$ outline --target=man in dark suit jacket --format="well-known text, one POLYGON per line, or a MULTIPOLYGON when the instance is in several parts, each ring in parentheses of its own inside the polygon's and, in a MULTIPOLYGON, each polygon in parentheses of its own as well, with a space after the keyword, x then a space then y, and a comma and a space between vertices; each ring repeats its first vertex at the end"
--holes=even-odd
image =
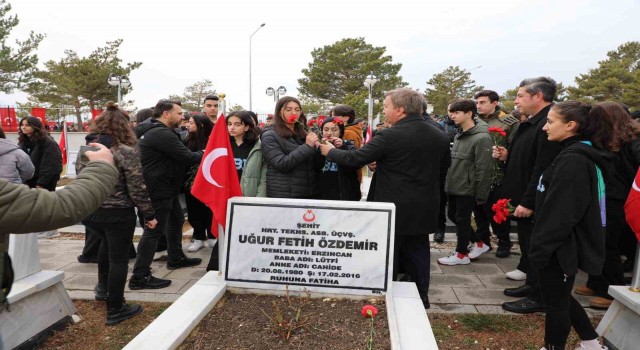
POLYGON ((436 230, 438 219, 440 188, 440 182, 447 170, 450 163, 449 141, 442 132, 424 122, 421 113, 423 98, 420 93, 406 88, 386 92, 383 106, 386 119, 393 127, 379 132, 371 141, 359 149, 350 151, 339 150, 329 143, 320 146, 321 152, 329 160, 345 166, 359 167, 376 161, 376 170, 371 183, 368 201, 383 202, 393 202, 396 207, 394 261, 394 279, 398 278, 399 271, 408 273, 416 283, 425 308, 429 307, 428 297, 430 256, 428 234, 436 230))

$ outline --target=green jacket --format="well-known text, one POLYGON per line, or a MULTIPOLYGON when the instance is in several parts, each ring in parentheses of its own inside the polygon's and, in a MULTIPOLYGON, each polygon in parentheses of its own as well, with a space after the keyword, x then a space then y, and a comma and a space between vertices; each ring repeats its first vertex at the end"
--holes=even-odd
POLYGON ((468 130, 455 136, 453 147, 451 152, 452 162, 447 174, 445 185, 445 190, 448 194, 462 196, 475 196, 477 203, 485 203, 489 195, 493 174, 492 141, 488 131, 488 125, 483 121, 478 119, 475 126, 468 130))
MULTIPOLYGON (((0 179, 0 281, 5 281, 4 270, 5 254, 8 254, 8 239, 10 233, 26 233, 50 230, 74 224, 98 208, 113 191, 119 174, 115 167, 104 162, 90 162, 80 175, 71 183, 63 189, 56 192, 50 192, 46 190, 32 189, 25 185, 11 183, 0 179)), ((5 298, 8 292, 4 285, 0 291, 0 306, 5 303, 5 298)))
POLYGON ((263 160, 260 140, 258 140, 251 150, 247 159, 245 167, 242 173, 242 177, 240 181, 241 188, 244 196, 249 197, 266 197, 266 180, 267 164, 263 160))

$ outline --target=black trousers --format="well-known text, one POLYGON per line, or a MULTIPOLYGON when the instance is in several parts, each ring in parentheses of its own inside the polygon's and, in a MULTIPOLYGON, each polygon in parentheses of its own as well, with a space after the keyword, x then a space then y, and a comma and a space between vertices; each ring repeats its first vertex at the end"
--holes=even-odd
POLYGON ((469 253, 468 246, 470 241, 475 241, 475 233, 471 225, 471 215, 476 204, 475 196, 463 196, 449 195, 448 214, 449 219, 456 225, 457 243, 456 250, 458 253, 467 254, 469 253))
POLYGON ((608 293, 608 289, 610 285, 625 285, 623 268, 620 256, 621 254, 619 244, 621 235, 634 235, 626 221, 623 203, 621 205, 607 206, 607 216, 605 242, 605 261, 601 275, 590 275, 586 286, 595 291, 598 296, 612 300, 613 298, 608 293))
POLYGON ((185 193, 185 198, 187 209, 189 223, 193 228, 193 239, 203 241, 207 239, 213 239, 215 238, 211 231, 211 227, 213 215, 211 209, 197 199, 187 190, 185 193))
POLYGON ((398 280, 398 275, 401 271, 410 274, 416 284, 418 290, 428 291, 430 282, 430 251, 429 238, 426 233, 421 235, 399 235, 395 236, 394 247, 394 253, 393 272, 394 280, 398 280))
POLYGON ((100 243, 98 255, 98 267, 99 281, 107 287, 108 297, 108 307, 118 307, 123 303, 123 299, 128 267, 129 255, 129 249, 132 243, 136 222, 136 217, 134 208, 122 209, 109 209, 102 208, 87 217, 83 221, 90 236, 95 236, 100 243))
POLYGON ((517 226, 519 245, 520 243, 521 256, 517 268, 519 270, 528 274, 530 269, 529 260, 529 253, 531 236, 533 229, 534 225, 532 221, 527 218, 523 218, 516 222, 517 226))
POLYGON ((549 345, 563 347, 566 343, 572 325, 581 340, 592 340, 598 337, 586 313, 582 307, 571 294, 575 280, 575 275, 570 276, 566 276, 561 269, 558 263, 557 259, 554 255, 548 266, 537 271, 539 277, 540 289, 545 309, 545 345, 550 349, 549 345))
POLYGON ((155 229, 145 227, 140 241, 138 245, 138 249, 137 256, 133 271, 133 276, 140 278, 145 277, 151 274, 151 270, 150 266, 157 248, 158 241, 166 237, 168 257, 170 261, 175 261, 179 260, 185 256, 182 250, 182 229, 184 222, 184 215, 177 196, 173 198, 161 201, 154 201, 153 205, 158 223, 155 229))
POLYGON ((528 218, 524 218, 517 221, 518 236, 521 250, 521 257, 517 269, 527 274, 525 284, 535 287, 531 291, 528 297, 534 301, 541 302, 540 290, 538 287, 538 272, 534 269, 530 267, 529 260, 529 255, 531 236, 534 226, 534 224, 532 220, 528 218))
POLYGON ((487 202, 483 204, 476 205, 473 211, 476 224, 476 234, 477 238, 490 247, 490 226, 498 239, 499 240, 509 242, 510 240, 509 234, 511 228, 509 220, 507 220, 500 224, 496 223, 493 219, 493 212, 491 208, 494 203, 499 199, 496 195, 496 191, 492 191, 487 202))
MULTIPOLYGON (((102 240, 99 235, 91 234, 91 228, 86 226, 85 231, 85 242, 81 256, 82 255, 84 258, 89 259, 96 257, 97 259, 102 240)), ((136 252, 134 244, 133 245, 133 241, 129 249, 129 257, 136 257, 136 252)))

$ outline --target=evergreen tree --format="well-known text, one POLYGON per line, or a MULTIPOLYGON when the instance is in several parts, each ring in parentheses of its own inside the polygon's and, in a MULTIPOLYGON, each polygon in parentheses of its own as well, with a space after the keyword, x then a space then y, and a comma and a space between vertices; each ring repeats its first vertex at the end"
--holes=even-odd
POLYGON ((28 38, 22 41, 16 40, 14 49, 6 43, 11 32, 20 22, 16 14, 12 16, 8 14, 11 10, 11 5, 4 0, 0 0, 0 91, 7 93, 11 93, 16 89, 21 89, 24 85, 32 80, 38 62, 38 58, 35 52, 39 45, 45 36, 41 34, 30 33, 28 38))
POLYGON ((621 102, 633 109, 640 109, 640 42, 634 41, 622 44, 615 50, 607 53, 607 59, 598 62, 598 68, 591 69, 585 74, 580 74, 575 80, 577 86, 573 87, 569 87, 569 97, 591 103, 595 102, 610 101, 621 102))
MULTIPOLYGON (((127 63, 124 67, 118 55, 119 48, 122 43, 122 38, 112 42, 107 42, 106 47, 99 47, 86 57, 80 57, 74 50, 65 50, 65 57, 58 61, 49 60, 45 64, 45 69, 35 73, 36 80, 28 85, 26 91, 30 94, 29 101, 36 104, 55 107, 70 106, 74 109, 77 119, 78 125, 82 124, 81 107, 88 107, 92 109, 98 109, 109 101, 117 101, 117 88, 108 84, 107 79, 111 73, 121 76, 129 76, 131 72, 141 66, 140 62, 127 63)), ((123 88, 122 95, 128 93, 132 88, 123 88)))
MULTIPOLYGON (((402 64, 393 64, 391 56, 385 55, 386 47, 375 47, 365 42, 364 38, 347 38, 321 48, 314 49, 311 53, 313 60, 302 72, 305 77, 298 80, 300 94, 312 99, 325 100, 335 104, 346 104, 355 108, 357 117, 367 117, 368 105, 364 102, 368 97, 368 90, 363 84, 366 77, 373 72, 378 80, 373 87, 373 98, 382 99, 382 92, 390 90, 407 85, 398 74, 402 64)), ((380 111, 380 105, 374 107, 374 115, 380 111)))
POLYGON ((473 98, 474 94, 485 88, 482 86, 477 86, 475 82, 471 77, 470 72, 457 66, 450 66, 443 71, 434 75, 427 83, 428 87, 425 90, 425 97, 429 104, 434 105, 434 113, 439 114, 446 114, 449 102, 455 99, 464 98, 473 98))

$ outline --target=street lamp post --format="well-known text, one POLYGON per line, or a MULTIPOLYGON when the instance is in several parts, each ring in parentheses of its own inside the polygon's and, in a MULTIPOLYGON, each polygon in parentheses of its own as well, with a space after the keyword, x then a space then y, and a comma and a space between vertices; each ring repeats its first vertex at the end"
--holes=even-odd
POLYGON ((121 90, 124 86, 124 88, 128 88, 131 86, 131 82, 129 81, 128 77, 124 76, 117 76, 116 74, 112 73, 111 73, 108 78, 108 83, 112 86, 117 86, 118 88, 118 105, 122 107, 122 94, 121 90))
POLYGON ((364 81, 364 86, 368 88, 368 124, 370 129, 372 125, 373 109, 373 101, 374 103, 372 96, 373 95, 372 90, 373 87, 378 80, 377 79, 373 74, 373 72, 370 73, 364 81))
POLYGON ((249 87, 250 99, 249 110, 253 111, 252 106, 252 55, 251 57, 252 49, 252 38, 261 28, 265 26, 266 23, 262 23, 250 36, 249 43, 249 87))
POLYGON ((283 86, 281 86, 277 88, 279 89, 275 89, 271 87, 268 87, 266 90, 266 94, 269 96, 274 96, 274 102, 276 102, 279 100, 280 96, 286 94, 287 91, 285 87, 283 86))

